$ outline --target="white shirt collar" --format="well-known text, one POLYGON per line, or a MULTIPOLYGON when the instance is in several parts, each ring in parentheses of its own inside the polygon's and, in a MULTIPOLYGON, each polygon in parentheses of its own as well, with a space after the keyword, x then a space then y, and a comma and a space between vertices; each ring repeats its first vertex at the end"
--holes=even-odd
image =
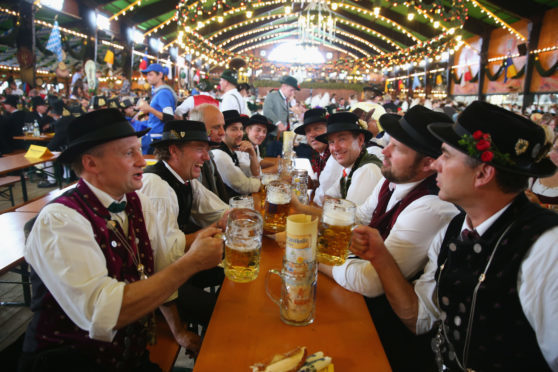
MULTIPOLYGON (((505 206, 490 217, 474 228, 479 235, 482 236, 492 225, 505 211, 511 204, 511 202, 505 206)), ((466 229, 473 230, 473 228, 468 224, 468 216, 466 216, 461 231, 465 230, 466 229)))
POLYGON ((407 183, 398 184, 390 182, 390 190, 393 184, 394 189, 395 188, 390 201, 392 200, 396 202, 400 200, 406 196, 413 188, 421 182, 424 180, 419 180, 419 181, 407 183))
POLYGON ((185 184, 186 182, 181 177, 167 162, 163 160, 163 163, 166 167, 181 183, 185 184))
POLYGON ((104 207, 107 208, 114 202, 119 202, 126 201, 126 195, 124 195, 120 201, 113 199, 109 194, 98 188, 94 186, 90 183, 84 179, 82 177, 82 179, 85 183, 91 190, 99 200, 104 207))
POLYGON ((285 95, 284 95, 280 89, 278 90, 283 99, 286 100, 287 99, 285 95))

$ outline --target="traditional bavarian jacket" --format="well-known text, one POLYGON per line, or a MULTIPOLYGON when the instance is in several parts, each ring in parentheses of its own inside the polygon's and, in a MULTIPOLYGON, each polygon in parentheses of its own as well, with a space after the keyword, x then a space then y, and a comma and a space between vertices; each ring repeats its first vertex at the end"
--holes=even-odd
MULTIPOLYGON (((147 316, 111 334, 105 334, 94 323, 115 324, 120 308, 112 309, 121 299, 124 283, 130 283, 140 279, 136 261, 138 257, 147 276, 178 258, 184 249, 184 238, 179 236, 176 247, 157 248, 154 253, 148 233, 158 235, 157 229, 165 234, 164 227, 155 225, 151 216, 149 221, 145 220, 142 206, 149 201, 133 192, 126 195, 127 233, 117 224, 116 228, 125 237, 135 254, 132 256, 115 233, 106 226, 113 216, 84 181, 80 180, 76 187, 55 200, 41 212, 29 237, 24 256, 31 265, 31 278, 33 289, 32 309, 34 315, 26 333, 23 351, 30 352, 67 347, 94 361, 107 370, 131 370, 144 352, 151 330, 151 317, 147 316), (81 217, 90 222, 91 232, 87 232, 95 242, 90 244, 87 236, 76 237, 75 232, 83 230, 81 217), (51 229, 51 238, 45 239, 44 228, 51 229)), ((163 242, 156 237, 155 243, 159 245, 163 242)))
POLYGON ((521 193, 513 202, 496 220, 480 238, 473 240, 460 238, 465 214, 458 215, 449 225, 437 260, 436 283, 435 297, 441 312, 441 321, 435 343, 439 356, 439 361, 453 370, 468 368, 477 371, 511 370, 522 371, 544 371, 549 369, 539 347, 537 336, 526 317, 518 293, 518 271, 527 253, 543 232, 558 225, 558 215, 529 202, 521 193))

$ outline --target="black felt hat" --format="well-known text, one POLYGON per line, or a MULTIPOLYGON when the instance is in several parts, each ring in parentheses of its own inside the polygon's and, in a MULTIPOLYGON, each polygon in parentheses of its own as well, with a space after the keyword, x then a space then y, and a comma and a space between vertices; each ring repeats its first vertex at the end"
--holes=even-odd
POLYGON ((128 98, 121 100, 119 103, 119 107, 123 109, 127 108, 131 106, 134 106, 134 103, 129 99, 128 98))
POLYGON ((19 102, 19 96, 17 95, 7 94, 9 95, 6 95, 4 100, 2 103, 10 105, 16 108, 19 102))
POLYGON ((364 134, 365 142, 369 140, 372 136, 372 133, 359 125, 359 121, 358 117, 354 114, 350 112, 341 112, 330 115, 327 122, 327 132, 323 134, 316 137, 316 140, 328 144, 328 136, 332 134, 345 131, 349 131, 364 134))
POLYGON ((100 109, 83 115, 73 120, 68 126, 68 133, 69 145, 67 149, 62 152, 58 159, 64 163, 70 163, 79 155, 85 151, 95 146, 118 139, 133 136, 141 137, 150 130, 149 129, 138 132, 137 133, 118 109, 100 109))
POLYGON ((63 114, 64 106, 64 102, 60 99, 56 99, 58 100, 53 100, 51 104, 51 108, 50 111, 55 114, 60 116, 63 114))
POLYGON ((103 96, 94 96, 91 98, 90 105, 90 109, 92 109, 97 110, 102 108, 106 108, 108 104, 107 99, 103 96))
POLYGON ((239 84, 238 83, 238 74, 235 70, 231 70, 228 69, 224 70, 220 77, 225 80, 235 85, 239 84))
POLYGON ((305 127, 310 124, 319 122, 326 124, 328 115, 327 110, 322 108, 316 108, 307 110, 304 114, 303 124, 297 127, 294 131, 297 134, 301 135, 305 135, 305 127))
POLYGON ((536 177, 546 177, 555 173, 556 167, 547 156, 552 146, 552 136, 541 127, 526 118, 494 105, 485 102, 475 101, 468 106, 458 117, 455 124, 439 123, 429 124, 428 129, 442 141, 471 157, 506 171, 517 174, 536 177))
POLYGON ((288 85, 294 88, 298 91, 300 91, 300 87, 296 78, 292 77, 293 76, 285 75, 287 76, 283 76, 280 80, 280 83, 288 85))
POLYGON ((31 98, 32 106, 35 107, 43 105, 48 105, 43 98, 39 96, 36 96, 31 98))
POLYGON ((436 158, 441 154, 441 142, 438 138, 433 136, 428 129, 428 125, 432 123, 447 123, 452 124, 453 122, 450 117, 443 113, 431 110, 421 105, 415 105, 402 117, 396 114, 385 114, 380 117, 379 121, 383 129, 392 137, 414 150, 424 155, 436 158))
POLYGON ((245 129, 246 127, 253 125, 258 124, 266 126, 268 132, 272 131, 272 130, 276 129, 276 127, 266 116, 259 114, 254 114, 245 122, 247 123, 243 123, 245 129))
POLYGON ((226 128, 228 126, 235 123, 241 123, 244 127, 247 122, 248 122, 249 118, 245 115, 241 115, 237 110, 226 110, 222 112, 224 117, 225 123, 224 127, 226 128))
POLYGON ((172 143, 181 143, 191 141, 209 142, 208 136, 205 125, 203 122, 187 120, 173 120, 165 123, 161 138, 152 142, 150 146, 154 147, 164 145, 168 145, 172 143))

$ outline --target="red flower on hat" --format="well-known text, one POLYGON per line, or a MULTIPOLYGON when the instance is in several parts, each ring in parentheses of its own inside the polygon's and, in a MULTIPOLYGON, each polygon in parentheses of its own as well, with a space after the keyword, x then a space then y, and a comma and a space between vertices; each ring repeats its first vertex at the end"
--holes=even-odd
POLYGON ((477 143, 476 146, 477 150, 482 151, 488 150, 489 149, 491 145, 490 142, 484 139, 480 139, 477 143))
POLYGON ((479 140, 482 138, 483 138, 483 132, 479 130, 475 131, 472 135, 473 138, 478 141, 479 140))
POLYGON ((481 155, 481 161, 485 162, 489 162, 493 159, 494 155, 491 151, 484 151, 481 155))

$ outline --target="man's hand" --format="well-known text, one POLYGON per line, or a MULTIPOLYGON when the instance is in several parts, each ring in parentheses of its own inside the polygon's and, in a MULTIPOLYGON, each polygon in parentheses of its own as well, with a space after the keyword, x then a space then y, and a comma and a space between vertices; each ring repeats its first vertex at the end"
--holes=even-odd
POLYGON ((175 339, 180 345, 186 349, 186 353, 192 357, 196 357, 199 352, 201 345, 201 337, 198 335, 186 329, 186 325, 183 326, 185 327, 175 334, 174 335, 175 339))
POLYGON ((278 122, 276 125, 278 130, 278 134, 285 131, 287 129, 285 124, 281 123, 283 122, 278 122))
POLYGON ((246 152, 251 156, 255 156, 256 154, 254 147, 251 142, 244 140, 239 144, 238 149, 238 151, 245 152, 246 152))
POLYGON ((149 113, 151 108, 150 104, 142 99, 142 100, 139 101, 136 107, 138 110, 144 112, 149 113))
POLYGON ((384 242, 377 229, 372 228, 368 226, 359 225, 353 230, 351 240, 350 250, 363 259, 371 261, 371 262, 380 255, 387 252, 384 242))
POLYGON ((192 243, 188 251, 180 260, 186 259, 189 261, 189 265, 194 265, 198 271, 200 271, 217 266, 222 260, 223 248, 223 240, 215 235, 222 232, 222 230, 214 227, 209 227, 200 232, 192 243))

